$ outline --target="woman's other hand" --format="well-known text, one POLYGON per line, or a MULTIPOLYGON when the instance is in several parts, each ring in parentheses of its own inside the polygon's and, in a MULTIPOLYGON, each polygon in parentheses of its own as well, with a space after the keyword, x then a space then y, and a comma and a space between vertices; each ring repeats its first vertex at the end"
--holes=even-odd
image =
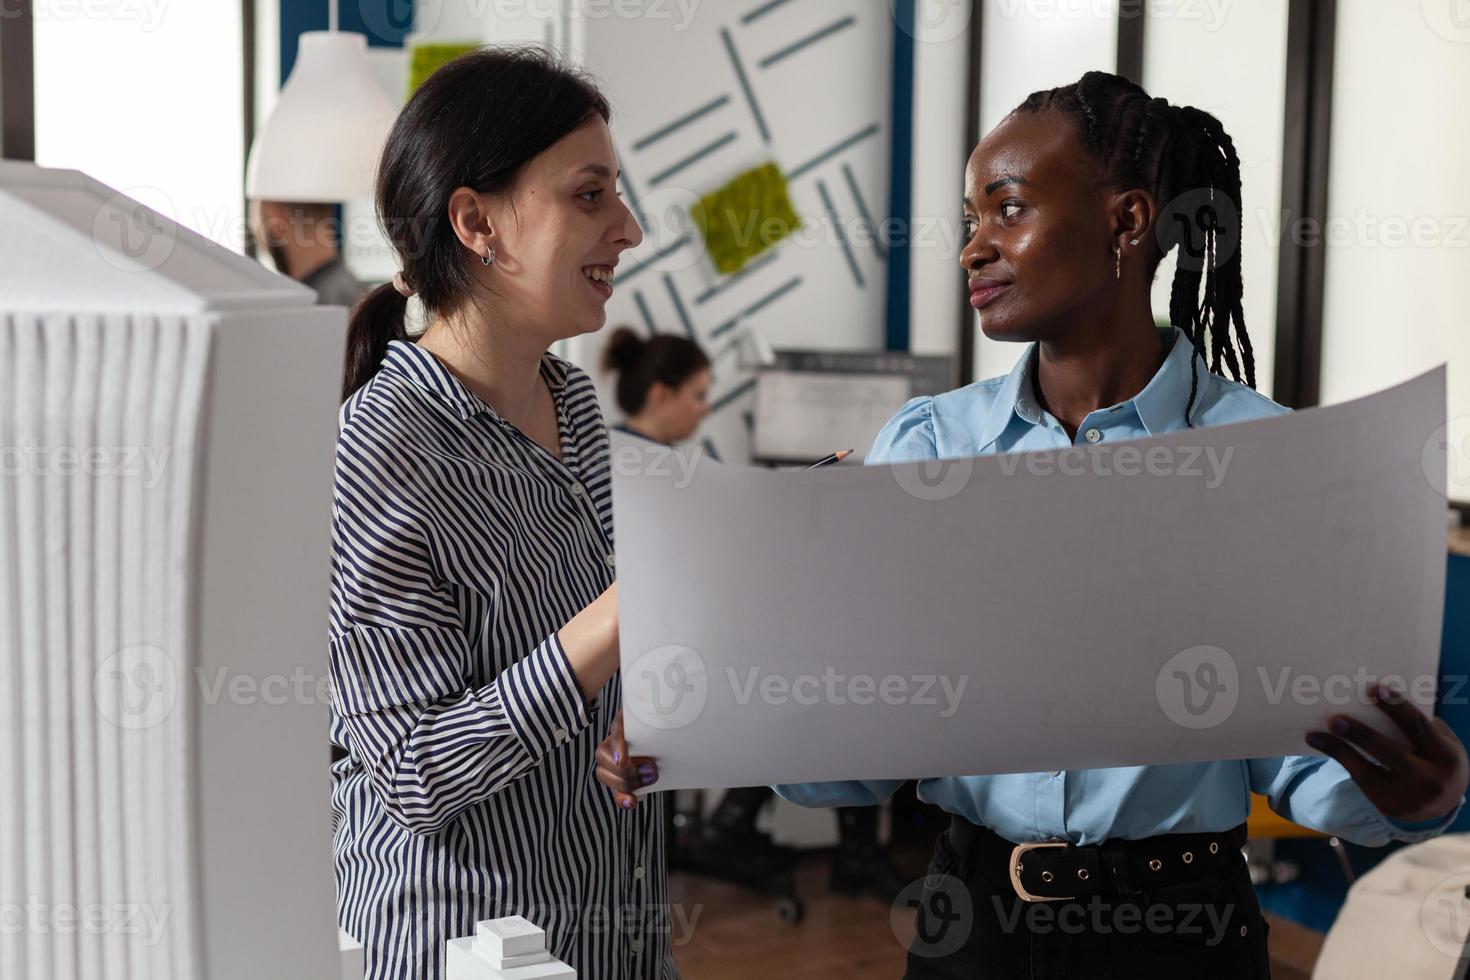
POLYGON ((633 791, 656 783, 658 776, 657 764, 651 756, 630 756, 627 743, 624 736, 622 711, 619 710, 612 723, 608 737, 599 745, 596 754, 596 777, 600 783, 612 790, 617 806, 630 810, 636 807, 638 801, 633 791))

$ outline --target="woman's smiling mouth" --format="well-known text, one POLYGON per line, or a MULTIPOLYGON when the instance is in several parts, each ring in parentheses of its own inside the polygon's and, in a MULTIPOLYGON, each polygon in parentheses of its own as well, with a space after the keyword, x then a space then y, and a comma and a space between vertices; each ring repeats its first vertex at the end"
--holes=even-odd
POLYGON ((600 265, 584 267, 583 272, 584 277, 604 300, 611 298, 614 292, 613 285, 615 271, 613 266, 600 265))
POLYGON ((972 307, 978 310, 989 304, 1008 287, 1012 284, 1006 281, 972 276, 969 280, 970 298, 970 303, 972 307))

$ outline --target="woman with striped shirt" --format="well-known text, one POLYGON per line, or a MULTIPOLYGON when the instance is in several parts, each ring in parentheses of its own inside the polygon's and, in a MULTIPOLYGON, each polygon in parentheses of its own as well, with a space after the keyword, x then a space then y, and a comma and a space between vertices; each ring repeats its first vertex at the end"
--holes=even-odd
POLYGON ((379 167, 375 204, 404 270, 358 304, 350 324, 336 473, 330 659, 334 689, 332 740, 347 756, 334 766, 335 855, 340 925, 365 945, 368 980, 441 977, 446 940, 472 934, 478 920, 519 914, 546 930, 549 950, 585 977, 674 977, 659 804, 614 808, 594 779, 594 755, 620 705, 607 436, 589 378, 547 351, 552 342, 602 328, 614 265, 642 236, 619 197, 607 102, 589 81, 538 52, 485 49, 460 58, 437 71, 411 98, 389 136, 379 167), (420 297, 430 325, 415 343, 404 332, 406 296, 420 297))

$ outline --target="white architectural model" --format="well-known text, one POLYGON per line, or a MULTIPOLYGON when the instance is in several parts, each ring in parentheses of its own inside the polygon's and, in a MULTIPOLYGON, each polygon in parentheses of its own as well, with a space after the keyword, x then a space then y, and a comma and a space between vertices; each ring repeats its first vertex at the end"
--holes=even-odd
POLYGON ((475 936, 450 941, 447 948, 446 980, 576 980, 576 970, 552 957, 545 947, 545 932, 521 916, 479 922, 475 936))
POLYGON ((345 318, 342 308, 315 307, 313 292, 193 233, 81 173, 0 162, 0 660, 0 909, 21 911, 23 927, 0 940, 0 977, 57 980, 112 977, 201 980, 337 975, 329 805, 326 646, 332 470, 345 318))

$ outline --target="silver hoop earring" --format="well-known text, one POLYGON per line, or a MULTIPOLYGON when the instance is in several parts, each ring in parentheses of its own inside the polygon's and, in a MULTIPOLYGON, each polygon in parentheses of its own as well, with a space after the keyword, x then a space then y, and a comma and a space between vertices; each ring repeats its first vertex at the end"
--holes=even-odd
POLYGON ((493 265, 496 259, 496 254, 493 247, 487 247, 487 252, 482 258, 482 264, 487 267, 493 265))

